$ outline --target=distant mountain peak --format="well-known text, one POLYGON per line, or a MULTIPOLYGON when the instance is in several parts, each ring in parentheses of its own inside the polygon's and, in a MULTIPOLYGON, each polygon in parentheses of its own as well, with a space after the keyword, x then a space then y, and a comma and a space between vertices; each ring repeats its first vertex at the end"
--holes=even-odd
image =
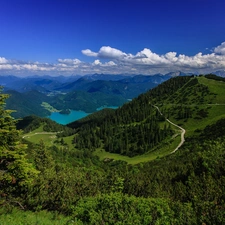
POLYGON ((225 77, 225 70, 221 70, 213 72, 213 74, 223 77, 225 77))
POLYGON ((166 74, 165 75, 173 77, 182 76, 187 75, 187 74, 180 71, 173 71, 175 72, 171 72, 166 74))

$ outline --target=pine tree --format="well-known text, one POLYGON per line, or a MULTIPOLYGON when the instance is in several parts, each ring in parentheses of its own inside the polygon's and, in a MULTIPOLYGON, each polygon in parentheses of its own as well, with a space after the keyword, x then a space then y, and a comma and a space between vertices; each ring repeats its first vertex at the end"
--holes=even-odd
POLYGON ((19 130, 16 129, 16 121, 11 116, 12 110, 7 110, 4 108, 5 104, 5 100, 10 96, 1 93, 2 89, 1 87, 0 94, 0 195, 7 196, 11 194, 15 194, 20 195, 20 190, 31 185, 33 180, 38 172, 31 163, 29 163, 26 157, 26 145, 22 144, 20 138, 21 134, 19 130))

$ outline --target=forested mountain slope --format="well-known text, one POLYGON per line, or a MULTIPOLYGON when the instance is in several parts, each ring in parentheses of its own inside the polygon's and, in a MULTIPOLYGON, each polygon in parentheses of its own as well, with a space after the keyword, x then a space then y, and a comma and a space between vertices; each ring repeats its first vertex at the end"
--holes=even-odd
POLYGON ((83 91, 73 91, 66 94, 58 94, 58 95, 51 98, 49 102, 54 108, 61 110, 65 110, 69 109, 74 110, 79 110, 87 112, 85 113, 90 113, 94 112, 99 108, 102 106, 120 106, 127 102, 127 99, 124 98, 120 96, 115 96, 111 94, 107 94, 99 92, 95 92, 91 93, 83 91))
POLYGON ((38 116, 43 117, 50 115, 50 112, 43 107, 41 106, 42 102, 49 102, 49 98, 44 94, 35 90, 29 91, 30 92, 21 93, 16 91, 10 90, 9 90, 4 93, 11 95, 10 96, 10 97, 6 102, 6 107, 15 111, 11 114, 16 118, 21 118, 30 115, 34 115, 38 116))
POLYGON ((60 134, 62 132, 64 132, 64 134, 69 136, 70 135, 74 133, 73 129, 70 128, 63 125, 61 125, 47 118, 41 118, 34 115, 30 115, 32 116, 23 117, 25 118, 18 120, 18 122, 16 124, 16 128, 19 130, 23 130, 23 133, 28 133, 32 131, 41 127, 43 127, 43 132, 56 132, 60 134))
POLYGON ((69 126, 77 129, 76 141, 75 148, 85 148, 93 150, 96 148, 102 148, 107 151, 121 154, 129 156, 133 156, 145 153, 155 149, 156 146, 164 141, 170 143, 172 135, 178 132, 177 128, 168 123, 165 119, 167 118, 176 124, 183 127, 187 130, 186 136, 197 134, 201 129, 221 118, 225 116, 225 83, 214 79, 209 79, 203 76, 200 77, 186 76, 172 78, 146 93, 139 96, 115 111, 114 113, 104 117, 102 121, 95 122, 96 120, 90 121, 82 126, 82 122, 78 124, 77 122, 69 124, 69 126), (163 115, 162 116, 154 106, 158 106, 163 115))
MULTIPOLYGON (((142 75, 130 76, 123 76, 119 79, 112 76, 108 77, 108 81, 103 75, 96 80, 97 77, 89 76, 85 76, 71 83, 65 84, 55 90, 65 92, 69 92, 81 90, 86 92, 91 93, 99 92, 103 94, 108 94, 122 97, 126 99, 131 99, 138 96, 140 94, 145 92, 170 78, 170 76, 164 75, 160 75, 146 76, 142 75)), ((107 75, 104 76, 107 77, 107 75)))

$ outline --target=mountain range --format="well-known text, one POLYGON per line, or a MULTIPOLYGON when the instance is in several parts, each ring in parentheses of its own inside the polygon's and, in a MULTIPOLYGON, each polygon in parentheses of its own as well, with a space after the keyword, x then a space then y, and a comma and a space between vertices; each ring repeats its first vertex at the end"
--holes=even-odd
POLYGON ((167 75, 157 74, 152 76, 136 75, 132 76, 124 75, 96 74, 83 76, 74 76, 66 77, 60 76, 56 77, 44 76, 22 77, 10 76, 0 76, 0 83, 4 88, 4 92, 10 94, 11 97, 7 101, 6 107, 16 111, 12 114, 15 118, 20 118, 32 114, 43 117, 50 115, 52 109, 58 111, 67 110, 81 110, 90 113, 95 112, 98 107, 105 106, 120 106, 143 93, 174 76, 182 76, 186 74, 180 72, 165 74, 167 75), (49 107, 46 107, 46 102, 49 107))
MULTIPOLYGON (((21 118, 32 114, 43 117, 49 116, 52 111, 57 111, 68 112, 71 110, 81 110, 90 113, 95 112, 100 106, 120 106, 143 93, 144 93, 171 78, 174 77, 189 75, 179 71, 177 72, 171 72, 165 75, 157 74, 151 76, 141 75, 130 75, 95 74, 83 76, 70 76, 66 77, 62 76, 55 77, 47 76, 17 77, 12 75, 8 76, 0 76, 0 85, 4 87, 4 92, 10 94, 11 98, 7 100, 6 108, 9 108, 15 110, 12 115, 16 118, 21 118)), ((217 74, 224 75, 223 71, 217 71, 217 74)))

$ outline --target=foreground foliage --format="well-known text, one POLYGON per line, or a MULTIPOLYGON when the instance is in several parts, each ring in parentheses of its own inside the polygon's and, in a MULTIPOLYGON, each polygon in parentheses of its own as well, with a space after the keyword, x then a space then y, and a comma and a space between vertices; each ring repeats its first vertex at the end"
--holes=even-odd
POLYGON ((116 224, 137 224, 141 225, 154 224, 195 224, 197 220, 193 217, 194 213, 193 210, 188 204, 182 206, 178 204, 172 206, 170 201, 166 199, 150 198, 138 198, 134 196, 130 196, 122 194, 118 192, 98 196, 94 198, 92 197, 82 199, 77 205, 74 209, 74 217, 78 222, 82 222, 82 224, 107 224, 111 225, 116 224))
POLYGON ((37 176, 38 172, 34 167, 26 158, 26 145, 22 144, 20 140, 20 132, 16 128, 15 121, 10 115, 12 111, 8 110, 4 110, 5 101, 9 96, 5 94, 0 94, 0 196, 7 196, 10 194, 15 194, 19 193, 25 188, 29 187, 32 183, 35 177, 37 176))

